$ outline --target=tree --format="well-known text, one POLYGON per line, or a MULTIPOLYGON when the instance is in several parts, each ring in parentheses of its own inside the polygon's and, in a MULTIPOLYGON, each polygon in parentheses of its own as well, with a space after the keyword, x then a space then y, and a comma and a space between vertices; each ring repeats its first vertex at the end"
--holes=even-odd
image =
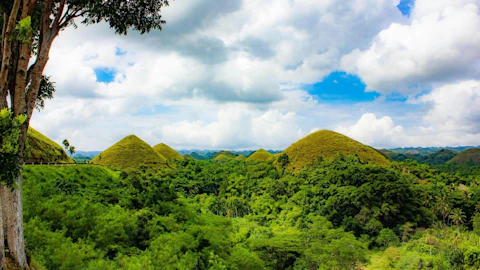
POLYGON ((70 154, 71 157, 76 151, 75 152, 75 147, 74 146, 70 146, 68 150, 68 151, 70 154))
MULTIPOLYGON (((48 61, 51 46, 60 31, 78 22, 88 25, 105 21, 118 34, 126 34, 131 28, 144 34, 154 29, 160 29, 165 22, 160 14, 161 8, 168 4, 168 0, 19 0, 2 0, 0 4, 1 39, 0 48, 0 110, 8 107, 13 113, 12 118, 25 114, 26 118, 20 129, 20 135, 18 139, 18 156, 23 157, 27 132, 34 109, 43 107, 44 103, 40 101, 51 96, 53 85, 43 75, 43 71, 48 61), (42 94, 42 82, 47 82, 43 87, 48 90, 42 94), (9 96, 11 102, 6 102, 9 96)), ((14 190, 5 189, 1 209, 13 209, 6 213, 7 228, 5 233, 11 257, 15 259, 20 267, 25 267, 27 263, 23 239, 22 198, 22 175, 21 170, 16 176, 14 190)))
POLYGON ((459 208, 454 208, 449 216, 450 220, 456 225, 459 226, 465 222, 466 217, 463 211, 459 208))
MULTIPOLYGON (((25 117, 20 117, 12 118, 12 113, 7 109, 0 110, 0 165, 1 163, 0 172, 0 206, 2 205, 2 201, 4 198, 4 188, 12 188, 14 178, 20 170, 20 165, 17 160, 19 159, 16 154, 18 151, 18 138, 20 134, 20 127, 25 119, 25 117)), ((4 215, 2 207, 0 207, 0 251, 4 250, 4 242, 3 227, 4 215)), ((5 268, 5 257, 3 252, 0 252, 0 269, 5 268)))
POLYGON ((68 151, 68 149, 70 145, 69 141, 66 139, 64 139, 62 143, 65 149, 65 151, 68 151))

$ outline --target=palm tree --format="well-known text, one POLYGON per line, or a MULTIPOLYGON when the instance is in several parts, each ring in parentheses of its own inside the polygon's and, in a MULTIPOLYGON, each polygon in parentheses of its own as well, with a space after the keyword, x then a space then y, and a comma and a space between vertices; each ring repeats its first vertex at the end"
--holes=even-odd
POLYGON ((454 208, 449 216, 449 217, 453 223, 459 226, 465 222, 466 217, 463 211, 459 208, 454 208))

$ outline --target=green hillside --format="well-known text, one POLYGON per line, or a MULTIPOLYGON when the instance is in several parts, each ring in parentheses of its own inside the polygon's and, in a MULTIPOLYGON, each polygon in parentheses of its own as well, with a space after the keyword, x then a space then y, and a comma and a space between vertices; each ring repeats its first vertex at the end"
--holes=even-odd
POLYGON ((167 145, 163 143, 160 143, 153 147, 154 150, 159 154, 164 157, 168 160, 172 159, 175 160, 181 160, 185 158, 176 151, 167 145))
POLYGON ((229 151, 221 151, 217 153, 214 159, 215 160, 221 160, 230 159, 234 159, 238 156, 233 153, 229 151))
POLYGON ((318 162, 319 158, 327 159, 335 157, 338 154, 348 155, 357 154, 360 159, 367 162, 385 166, 389 164, 387 157, 369 146, 363 144, 341 134, 332 131, 322 130, 311 134, 293 144, 284 151, 288 156, 289 160, 287 167, 288 170, 297 171, 307 168, 311 164, 318 162))
POLYGON ((235 158, 224 154, 220 154, 218 155, 214 158, 214 160, 219 161, 234 159, 235 158))
POLYGON ((255 152, 247 158, 247 161, 267 161, 273 159, 274 155, 263 149, 261 149, 255 152))
POLYGON ((27 136, 25 155, 25 162, 28 163, 34 162, 37 163, 51 163, 55 162, 62 163, 74 163, 74 160, 70 158, 62 147, 47 137, 36 130, 34 128, 30 127, 28 131, 27 136))
POLYGON ((235 160, 240 161, 245 161, 247 159, 244 155, 240 155, 236 157, 235 160))
POLYGON ((462 164, 466 163, 470 163, 480 164, 480 148, 472 148, 461 152, 448 162, 451 163, 462 164))
POLYGON ((106 150, 93 159, 92 159, 91 163, 106 166, 117 169, 123 169, 137 167, 140 165, 145 164, 163 167, 166 163, 166 158, 160 155, 149 145, 145 142, 134 135, 129 135, 106 150))

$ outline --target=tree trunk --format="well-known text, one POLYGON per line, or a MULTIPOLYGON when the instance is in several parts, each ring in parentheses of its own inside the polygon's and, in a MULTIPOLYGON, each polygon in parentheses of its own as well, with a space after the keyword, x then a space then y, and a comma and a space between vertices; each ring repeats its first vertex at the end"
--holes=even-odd
POLYGON ((4 223, 3 219, 4 219, 2 212, 3 214, 3 205, 4 205, 2 201, 4 197, 3 191, 4 187, 4 186, 0 184, 0 270, 5 268, 6 267, 5 256, 5 248, 4 241, 5 243, 4 232, 4 223))
POLYGON ((16 186, 13 190, 10 188, 4 188, 5 196, 7 200, 7 224, 6 222, 7 230, 7 240, 10 253, 16 259, 17 263, 20 267, 25 267, 27 264, 27 259, 25 249, 24 237, 23 222, 23 213, 22 190, 22 171, 17 178, 16 186))

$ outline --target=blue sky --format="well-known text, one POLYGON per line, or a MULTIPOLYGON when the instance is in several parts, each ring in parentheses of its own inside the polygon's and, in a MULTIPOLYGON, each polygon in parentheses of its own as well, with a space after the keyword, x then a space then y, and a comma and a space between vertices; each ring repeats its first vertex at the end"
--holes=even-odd
POLYGON ((415 2, 415 0, 401 0, 400 4, 398 6, 399 9, 401 10, 402 14, 407 15, 407 16, 410 15, 411 10, 415 2))
POLYGON ((80 150, 102 150, 131 133, 153 145, 163 142, 177 149, 283 149, 309 133, 321 129, 335 130, 371 146, 378 147, 480 145, 480 139, 480 71, 480 0, 401 0, 351 0, 339 1, 241 0, 221 1, 211 0, 193 1, 174 1, 161 12, 167 23, 163 30, 141 35, 133 31, 127 36, 116 36, 105 23, 68 29, 60 34, 54 43, 45 73, 51 75, 57 86, 55 98, 47 103, 44 111, 35 114, 32 121, 34 127, 59 143, 66 137, 80 150))

